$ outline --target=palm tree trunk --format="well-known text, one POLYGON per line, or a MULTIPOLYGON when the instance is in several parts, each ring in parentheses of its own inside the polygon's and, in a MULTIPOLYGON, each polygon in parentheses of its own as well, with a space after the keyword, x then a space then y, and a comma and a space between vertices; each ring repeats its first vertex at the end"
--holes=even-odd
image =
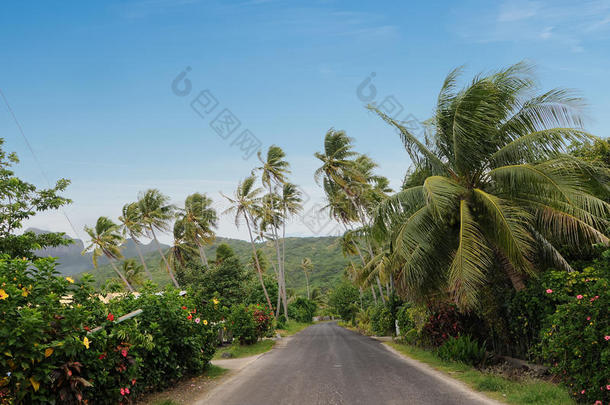
POLYGON ((286 314, 287 316, 287 305, 285 275, 285 235, 286 223, 286 219, 287 213, 285 208, 284 211, 284 217, 282 235, 282 282, 284 294, 284 298, 285 302, 284 303, 286 314))
POLYGON ((255 246, 249 221, 247 214, 248 213, 244 213, 244 215, 246 222, 249 234, 251 244, 253 252, 259 278, 266 300, 270 309, 272 309, 272 305, 267 291, 266 289, 262 275, 262 271, 259 262, 258 257, 255 246))
POLYGON ((383 289, 379 278, 380 277, 376 276, 376 280, 380 295, 382 302, 385 304, 386 301, 383 293, 383 289))
POLYGON ((128 288, 130 292, 134 292, 134 290, 133 288, 122 273, 118 270, 114 262, 111 257, 107 257, 113 269, 121 279, 127 287, 128 288))
MULTIPOLYGON (((278 280, 278 292, 277 299, 276 314, 276 318, 279 317, 280 310, 281 306, 281 286, 278 280)), ((278 279, 279 281, 279 278, 278 279)))
POLYGON ((377 298, 374 287, 371 283, 370 286, 374 300, 375 304, 377 304, 377 298))
POLYGON ((307 292, 307 298, 309 301, 310 297, 310 293, 309 284, 308 275, 306 271, 305 273, 306 280, 307 292))
POLYGON ((279 269, 281 276, 279 281, 281 285, 281 291, 282 303, 286 319, 288 319, 287 304, 286 290, 285 283, 285 278, 284 267, 282 261, 280 249, 278 233, 276 228, 274 228, 275 240, 277 256, 279 265, 279 269))
POLYGON ((198 242, 196 242, 201 260, 203 265, 206 266, 208 266, 208 261, 206 256, 202 245, 198 242))
POLYGON ((139 244, 131 234, 131 237, 135 244, 137 252, 142 264, 145 271, 150 280, 152 280, 152 276, 143 257, 139 244))
POLYGON ((176 288, 180 288, 180 287, 167 260, 162 251, 159 243, 156 237, 154 230, 152 226, 148 227, 150 229, 158 251, 162 258, 165 264, 171 279, 176 288))

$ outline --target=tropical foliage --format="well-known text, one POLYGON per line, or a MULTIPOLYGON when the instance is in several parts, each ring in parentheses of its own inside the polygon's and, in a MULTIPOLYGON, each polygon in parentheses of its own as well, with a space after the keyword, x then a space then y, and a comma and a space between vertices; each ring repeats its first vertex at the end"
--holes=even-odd
POLYGON ((0 261, 0 311, 4 314, 0 320, 0 368, 7 371, 0 379, 0 398, 17 403, 43 404, 52 403, 81 403, 94 400, 98 403, 130 403, 144 392, 161 388, 182 377, 202 372, 215 351, 217 331, 206 319, 215 314, 215 309, 197 304, 171 289, 156 295, 154 289, 143 289, 137 300, 131 294, 105 304, 98 298, 90 278, 84 277, 80 282, 57 276, 52 259, 39 259, 35 261, 2 257, 0 261), (120 317, 136 310, 143 310, 136 318, 120 322, 120 317))
POLYGON ((516 289, 523 289, 525 277, 533 275, 536 269, 550 264, 569 272, 570 266, 558 249, 609 242, 604 233, 610 208, 606 202, 592 194, 586 182, 592 174, 607 179, 608 169, 566 153, 570 142, 594 139, 582 129, 579 100, 566 90, 556 89, 536 94, 530 66, 518 64, 493 74, 477 76, 465 89, 456 89, 459 70, 452 71, 443 84, 426 142, 421 141, 404 126, 379 110, 375 110, 381 118, 397 129, 416 167, 427 174, 422 183, 402 190, 382 203, 376 213, 376 229, 381 240, 390 242, 393 248, 388 260, 401 262, 402 268, 396 276, 402 293, 419 299, 435 291, 448 291, 461 309, 476 306, 479 292, 494 271, 500 271, 509 277, 516 289))
POLYGON ((17 233, 22 227, 25 221, 40 212, 60 209, 72 201, 60 195, 70 184, 69 180, 63 179, 58 180, 53 188, 45 189, 39 189, 34 185, 21 179, 11 170, 11 166, 19 162, 17 155, 3 150, 4 139, 0 137, 0 252, 8 254, 12 257, 26 257, 31 259, 35 257, 34 251, 48 247, 61 246, 70 243, 64 237, 64 233, 48 233, 38 234, 28 231, 18 235, 17 233))

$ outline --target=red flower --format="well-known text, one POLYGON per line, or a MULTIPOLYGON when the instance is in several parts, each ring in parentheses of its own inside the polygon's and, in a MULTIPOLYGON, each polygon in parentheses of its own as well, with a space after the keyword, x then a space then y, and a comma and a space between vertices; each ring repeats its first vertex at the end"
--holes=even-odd
POLYGON ((125 394, 125 390, 126 389, 122 388, 120 390, 121 395, 124 396, 125 394))
POLYGON ((88 326, 84 326, 84 330, 89 331, 91 330, 88 326))
POLYGON ((111 313, 109 313, 107 317, 107 320, 112 321, 114 321, 114 315, 111 313))
POLYGON ((185 310, 188 308, 186 306, 182 306, 182 309, 185 310))
POLYGON ((131 382, 132 385, 135 385, 136 381, 136 379, 132 379, 131 382))
POLYGON ((121 353, 123 357, 127 357, 128 352, 127 349, 123 349, 122 348, 121 353))
POLYGON ((127 386, 125 389, 125 393, 128 394, 130 394, 130 390, 127 386))
POLYGON ((192 315, 189 314, 187 317, 188 320, 192 319, 192 315))
POLYGON ((102 360, 106 357, 106 353, 101 353, 103 354, 100 354, 98 358, 101 360, 102 360))

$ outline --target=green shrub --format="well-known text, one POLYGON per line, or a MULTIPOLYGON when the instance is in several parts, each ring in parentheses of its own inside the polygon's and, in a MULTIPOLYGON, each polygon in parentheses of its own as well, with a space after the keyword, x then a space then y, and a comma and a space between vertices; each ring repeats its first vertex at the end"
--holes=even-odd
POLYGON ((311 323, 312 319, 315 314, 317 307, 316 303, 303 297, 299 297, 288 305, 288 309, 289 317, 299 322, 304 323, 311 323))
POLYGON ((344 281, 336 287, 330 294, 329 299, 329 304, 332 308, 335 314, 338 314, 342 320, 354 324, 356 315, 358 311, 359 295, 359 291, 354 285, 347 281, 344 281))
POLYGON ((454 361, 471 365, 479 365, 485 359, 485 350, 484 346, 480 346, 477 341, 473 340, 469 335, 462 335, 457 337, 446 340, 437 350, 437 354, 442 360, 454 361))
POLYGON ((394 328, 394 319, 390 309, 386 304, 380 303, 372 307, 370 314, 371 324, 371 328, 372 332, 378 335, 389 335, 393 334, 394 328))
POLYGON ((578 401, 591 403, 598 401, 605 403, 610 402, 609 376, 610 364, 610 296, 608 292, 609 283, 607 279, 593 277, 584 279, 567 299, 567 303, 557 306, 555 313, 549 317, 545 327, 541 332, 540 355, 551 368, 551 372, 563 378, 570 391, 578 401))
POLYGON ((356 316, 356 327, 362 332, 366 334, 372 334, 371 323, 370 313, 371 311, 369 307, 368 309, 359 311, 356 316))
POLYGON ((542 273, 540 277, 529 282, 527 288, 516 293, 509 306, 510 334, 517 354, 535 359, 537 352, 530 350, 537 347, 542 336, 541 330, 547 327, 549 317, 554 314, 558 306, 572 301, 574 296, 578 294, 584 294, 589 288, 589 280, 609 279, 610 274, 604 263, 603 253, 600 261, 596 261, 595 266, 589 266, 580 271, 570 272, 551 270, 542 273))
POLYGON ((404 335, 403 333, 403 340, 408 344, 416 344, 419 339, 419 332, 417 329, 413 328, 405 333, 404 335))
POLYGON ((272 331, 273 313, 266 307, 259 304, 247 306, 241 304, 233 307, 228 319, 230 329, 236 339, 242 344, 253 344, 260 338, 265 336, 272 331))
POLYGON ((283 314, 281 314, 277 317, 276 322, 276 328, 279 329, 285 329, 287 320, 285 315, 283 314))
POLYGON ((184 376, 201 372, 207 365, 214 352, 216 331, 205 318, 199 318, 204 308, 196 306, 191 298, 179 296, 174 289, 157 296, 153 290, 143 291, 138 299, 128 294, 106 305, 99 300, 92 287, 92 278, 85 276, 78 283, 68 277, 59 277, 52 259, 27 260, 0 258, 0 370, 8 370, 0 380, 0 397, 16 403, 74 403, 95 399, 96 403, 128 403, 145 391, 159 389, 184 376), (142 309, 143 313, 136 318, 119 323, 115 322, 119 317, 136 309, 142 309))
POLYGON ((253 317, 248 310, 248 308, 243 304, 234 306, 229 316, 228 320, 229 328, 232 333, 234 338, 238 340, 242 344, 254 344, 258 339, 258 333, 256 324, 253 317))
POLYGON ((415 324, 413 320, 409 311, 411 307, 411 303, 407 303, 399 307, 396 314, 396 318, 400 334, 404 336, 406 333, 415 327, 415 324))

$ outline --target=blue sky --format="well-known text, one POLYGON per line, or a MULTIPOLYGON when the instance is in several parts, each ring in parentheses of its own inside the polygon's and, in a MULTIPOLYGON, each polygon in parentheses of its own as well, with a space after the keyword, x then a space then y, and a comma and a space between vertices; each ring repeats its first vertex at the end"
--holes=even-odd
MULTIPOLYGON (((366 111, 356 89, 372 73, 378 101, 393 95, 406 114, 422 119, 429 118, 442 80, 453 67, 465 65, 465 78, 527 59, 536 65, 541 88, 564 87, 577 89, 588 102, 587 129, 598 136, 610 137, 610 1, 501 1, 431 2, 419 5, 397 2, 334 1, 291 2, 264 0, 225 2, 186 0, 136 0, 99 2, 5 2, 0 5, 0 86, 23 128, 45 175, 52 180, 63 176, 73 180, 67 195, 75 201, 66 210, 78 235, 100 215, 118 216, 123 203, 134 200, 139 190, 157 186, 178 204, 192 191, 207 192, 224 208, 219 191, 227 193, 257 164, 255 155, 246 160, 233 141, 246 128, 266 147, 275 143, 284 148, 293 167, 292 180, 300 185, 311 198, 306 208, 312 208, 322 196, 311 175, 317 166, 313 153, 321 149, 323 136, 330 127, 346 130, 356 141, 357 150, 371 155, 380 165, 380 170, 396 188, 410 163, 395 132, 366 111), (209 126, 216 114, 227 107, 242 124, 226 141, 209 126), (189 103, 206 89, 219 104, 209 115, 198 116, 189 103), (178 97, 172 90, 172 80, 189 66, 190 94, 178 97)), ((0 99, 0 137, 5 137, 7 149, 19 152, 21 162, 16 171, 30 181, 43 186, 45 179, 5 106, 0 99)), ((29 225, 76 234, 61 212, 37 216, 29 225)), ((288 228, 291 235, 307 235, 333 232, 330 226, 312 231, 298 219, 288 228)), ((244 229, 236 229, 230 218, 222 218, 219 235, 245 238, 244 229)))

